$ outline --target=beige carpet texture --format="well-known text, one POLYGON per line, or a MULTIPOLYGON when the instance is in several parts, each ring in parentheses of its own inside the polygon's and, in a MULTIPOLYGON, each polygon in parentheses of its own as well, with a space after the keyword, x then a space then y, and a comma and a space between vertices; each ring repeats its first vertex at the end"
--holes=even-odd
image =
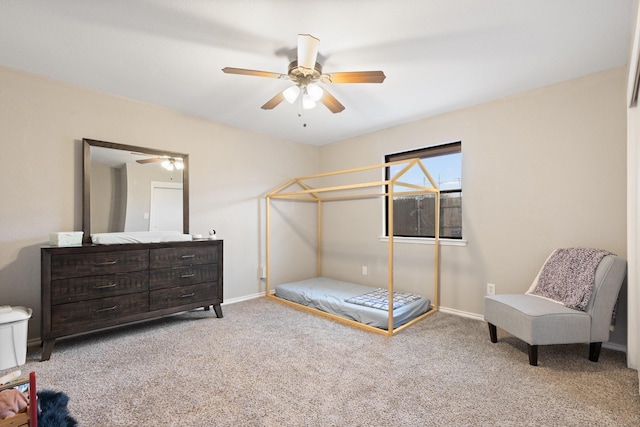
MULTIPOLYGON (((202 310, 58 341, 48 362, 40 362, 40 348, 29 349, 26 364, 19 369, 37 372, 38 388, 68 393, 70 414, 83 426, 504 426, 640 426, 640 396, 638 392, 638 372, 627 368, 625 353, 603 348, 598 363, 588 361, 588 344, 539 347, 539 367, 529 366, 526 344, 498 329, 498 344, 491 344, 486 322, 438 312, 391 338, 354 328, 263 298, 223 306, 224 318, 218 320, 213 312, 202 310)), ((1 375, 16 369, 0 371, 1 375)))

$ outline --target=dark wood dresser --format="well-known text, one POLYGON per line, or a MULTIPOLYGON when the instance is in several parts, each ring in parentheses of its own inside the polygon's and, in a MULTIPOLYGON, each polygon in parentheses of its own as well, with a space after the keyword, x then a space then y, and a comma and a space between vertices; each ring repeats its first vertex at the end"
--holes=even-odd
POLYGON ((42 323, 41 332, 43 343, 42 360, 49 359, 57 338, 204 307, 208 311, 212 305, 218 318, 223 317, 220 305, 223 301, 223 240, 202 240, 200 241, 103 245, 86 245, 74 247, 45 247, 41 249, 41 281, 42 323))

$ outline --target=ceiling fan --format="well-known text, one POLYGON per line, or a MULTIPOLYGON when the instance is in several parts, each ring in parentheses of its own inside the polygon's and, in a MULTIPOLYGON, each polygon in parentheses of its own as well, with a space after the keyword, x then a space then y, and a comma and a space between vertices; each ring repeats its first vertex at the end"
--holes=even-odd
POLYGON ((365 71, 345 72, 323 73, 321 64, 317 62, 319 39, 307 34, 298 34, 297 59, 289 64, 287 74, 273 72, 227 67, 222 69, 223 73, 273 78, 291 80, 294 84, 276 95, 260 107, 265 110, 273 109, 284 100, 292 103, 298 100, 301 109, 307 109, 314 108, 318 100, 333 113, 338 113, 346 109, 338 100, 325 89, 319 86, 318 82, 327 84, 336 83, 382 83, 386 77, 382 71, 365 71))
MULTIPOLYGON (((183 159, 178 157, 160 156, 156 157, 152 157, 152 158, 136 160, 137 163, 141 164, 145 164, 158 162, 162 162, 161 165, 166 169, 171 171, 175 169, 176 170, 180 170, 184 169, 183 159)), ((137 154, 136 152, 131 154, 137 154)))

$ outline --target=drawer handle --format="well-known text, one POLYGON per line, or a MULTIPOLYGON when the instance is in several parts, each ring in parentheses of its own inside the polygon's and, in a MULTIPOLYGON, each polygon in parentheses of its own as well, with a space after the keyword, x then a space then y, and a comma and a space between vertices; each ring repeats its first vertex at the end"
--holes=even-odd
POLYGON ((192 293, 181 295, 180 298, 187 298, 195 296, 195 292, 192 292, 192 293))
POLYGON ((189 274, 185 274, 181 275, 181 278, 190 278, 195 277, 195 273, 191 273, 189 274))
POLYGON ((110 284, 100 285, 96 285, 95 284, 94 289, 100 289, 113 288, 117 286, 117 284, 115 283, 108 283, 110 284))
POLYGON ((115 265, 117 262, 117 260, 112 260, 114 261, 107 261, 93 264, 95 265, 93 266, 102 266, 115 265))
POLYGON ((117 305, 114 306, 100 309, 95 310, 95 313, 110 311, 112 311, 116 309, 117 307, 117 305))
POLYGON ((195 254, 192 254, 188 255, 182 255, 181 257, 182 259, 195 258, 195 254))

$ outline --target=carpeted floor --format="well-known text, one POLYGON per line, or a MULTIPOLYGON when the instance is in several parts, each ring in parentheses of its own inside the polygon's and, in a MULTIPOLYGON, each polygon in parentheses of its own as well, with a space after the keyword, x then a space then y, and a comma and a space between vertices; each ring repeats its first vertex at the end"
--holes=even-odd
POLYGON ((529 366, 525 344, 499 331, 499 343, 491 344, 486 323, 443 313, 435 314, 391 338, 356 329, 262 298, 224 306, 224 318, 218 320, 212 312, 199 311, 57 342, 50 361, 39 363, 39 349, 31 349, 23 372, 36 370, 40 389, 62 390, 70 396, 69 409, 81 426, 511 426, 640 426, 640 397, 638 393, 638 372, 627 368, 624 354, 603 348, 598 364, 587 360, 588 345, 540 347, 538 368, 529 366))

